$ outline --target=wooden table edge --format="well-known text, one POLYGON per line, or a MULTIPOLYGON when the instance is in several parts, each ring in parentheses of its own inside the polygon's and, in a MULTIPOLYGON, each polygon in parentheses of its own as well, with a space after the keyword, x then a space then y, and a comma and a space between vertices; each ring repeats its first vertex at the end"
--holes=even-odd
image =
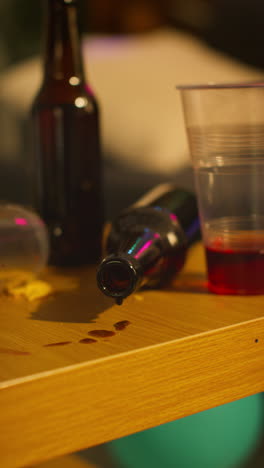
POLYGON ((264 317, 193 335, 149 346, 88 362, 37 374, 31 377, 15 379, 0 390, 0 404, 3 409, 0 415, 0 425, 6 429, 1 436, 0 449, 4 467, 15 467, 44 460, 102 443, 257 393, 264 391, 263 355, 264 335, 264 317))

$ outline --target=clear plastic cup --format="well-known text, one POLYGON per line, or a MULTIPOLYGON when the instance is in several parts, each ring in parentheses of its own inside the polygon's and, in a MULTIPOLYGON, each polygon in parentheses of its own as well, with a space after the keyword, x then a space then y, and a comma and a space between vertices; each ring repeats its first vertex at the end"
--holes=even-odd
POLYGON ((264 294, 264 83, 247 83, 241 84, 180 86, 185 120, 196 183, 202 232, 207 262, 209 290, 221 294, 264 294))
POLYGON ((48 261, 49 249, 48 235, 45 225, 38 215, 31 211, 18 205, 0 203, 0 286, 11 283, 18 284, 30 279, 44 268, 48 261))

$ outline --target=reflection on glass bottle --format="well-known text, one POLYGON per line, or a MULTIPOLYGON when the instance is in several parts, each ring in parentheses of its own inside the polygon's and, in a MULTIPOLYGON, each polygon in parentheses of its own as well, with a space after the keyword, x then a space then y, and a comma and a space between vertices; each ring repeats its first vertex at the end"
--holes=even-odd
POLYGON ((63 265, 75 265, 95 262, 100 258, 101 236, 103 217, 101 183, 101 163, 99 138, 98 107, 92 91, 85 83, 77 18, 77 0, 47 0, 48 7, 46 47, 43 82, 32 106, 32 114, 36 171, 35 189, 36 197, 35 206, 48 226, 50 238, 51 252, 50 260, 52 264, 63 265))
POLYGON ((106 243, 106 256, 100 265, 97 274, 98 285, 102 292, 108 296, 115 298, 117 303, 121 304, 123 299, 142 286, 156 288, 166 285, 181 268, 184 264, 188 247, 200 237, 200 226, 196 198, 192 193, 166 184, 157 187, 131 207, 122 212, 112 224, 106 243))

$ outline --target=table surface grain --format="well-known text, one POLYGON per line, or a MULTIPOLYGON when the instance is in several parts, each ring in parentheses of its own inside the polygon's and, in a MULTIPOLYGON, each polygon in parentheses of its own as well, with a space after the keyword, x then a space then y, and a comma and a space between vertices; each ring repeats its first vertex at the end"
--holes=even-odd
POLYGON ((0 299, 0 427, 0 467, 18 467, 40 462, 81 449, 98 444, 253 394, 264 391, 264 296, 223 296, 211 294, 207 292, 203 247, 198 244, 191 251, 183 271, 166 290, 137 292, 118 306, 98 291, 95 282, 95 268, 61 271, 49 268, 41 277, 54 287, 55 293, 44 299, 29 302, 25 299, 2 295, 0 299))

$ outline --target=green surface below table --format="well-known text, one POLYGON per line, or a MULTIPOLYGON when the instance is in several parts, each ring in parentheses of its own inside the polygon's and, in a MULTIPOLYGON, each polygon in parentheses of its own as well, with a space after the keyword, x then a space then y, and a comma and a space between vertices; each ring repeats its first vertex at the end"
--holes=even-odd
POLYGON ((123 468, 231 468, 238 467, 250 457, 263 435, 264 405, 263 395, 259 394, 221 406, 136 434, 111 442, 108 446, 111 453, 123 468))

